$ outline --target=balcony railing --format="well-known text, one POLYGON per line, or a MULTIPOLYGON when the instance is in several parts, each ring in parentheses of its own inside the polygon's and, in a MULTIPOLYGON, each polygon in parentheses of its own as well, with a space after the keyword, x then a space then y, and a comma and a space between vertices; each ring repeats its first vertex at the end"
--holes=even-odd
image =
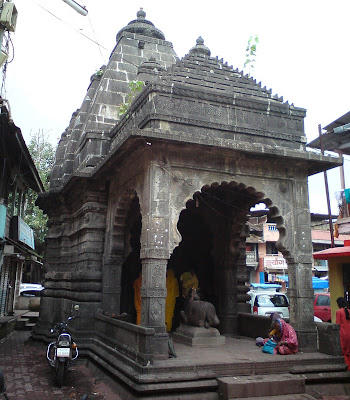
POLYGON ((248 263, 252 263, 257 262, 257 258, 256 253, 255 251, 246 251, 246 262, 248 263))

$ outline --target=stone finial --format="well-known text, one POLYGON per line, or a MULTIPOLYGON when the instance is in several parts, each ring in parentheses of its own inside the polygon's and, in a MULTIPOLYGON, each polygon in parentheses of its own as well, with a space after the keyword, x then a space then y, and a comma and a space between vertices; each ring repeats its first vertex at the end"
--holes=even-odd
POLYGON ((142 7, 140 7, 140 9, 137 13, 137 18, 140 19, 145 19, 146 15, 146 14, 142 7))
POLYGON ((204 41, 202 37, 200 36, 199 36, 196 41, 196 46, 192 47, 189 52, 190 54, 195 55, 202 55, 207 56, 209 57, 211 55, 211 51, 210 50, 207 46, 204 45, 204 41))
POLYGON ((117 35, 117 42, 124 32, 134 33, 163 40, 165 40, 165 36, 159 29, 154 26, 154 24, 146 19, 146 14, 142 7, 137 13, 137 19, 132 21, 128 23, 128 25, 120 30, 117 35))

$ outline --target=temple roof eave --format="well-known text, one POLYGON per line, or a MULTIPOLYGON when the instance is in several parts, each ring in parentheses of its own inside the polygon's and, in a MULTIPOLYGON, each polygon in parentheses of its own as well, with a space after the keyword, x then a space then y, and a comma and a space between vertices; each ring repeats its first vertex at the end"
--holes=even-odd
MULTIPOLYGON (((263 155, 267 157, 286 159, 296 162, 302 162, 308 171, 308 175, 312 175, 319 172, 337 167, 342 165, 342 157, 332 157, 305 151, 301 151, 265 145, 262 151, 257 151, 257 147, 254 143, 229 141, 224 141, 221 139, 216 142, 214 136, 211 143, 205 143, 195 134, 191 140, 186 132, 186 141, 181 138, 181 133, 177 132, 176 136, 167 131, 161 129, 149 128, 140 129, 135 127, 131 128, 122 134, 123 138, 110 152, 98 166, 94 169, 93 174, 99 174, 107 168, 107 164, 112 160, 126 143, 128 141, 144 141, 142 143, 159 141, 160 142, 188 144, 192 146, 197 145, 203 147, 215 147, 220 151, 228 155, 231 151, 240 152, 248 154, 263 155)), ((128 147, 132 146, 129 142, 128 147)))
POLYGON ((261 155, 274 159, 289 160, 294 163, 300 162, 303 169, 307 169, 309 175, 324 171, 338 166, 342 164, 342 158, 325 156, 305 151, 300 151, 282 148, 278 148, 266 145, 263 150, 258 152, 255 144, 244 142, 236 142, 226 143, 221 140, 217 143, 203 143, 195 134, 191 140, 186 133, 186 141, 181 139, 181 134, 175 136, 164 130, 151 128, 140 129, 135 127, 130 127, 123 132, 123 139, 119 141, 117 145, 111 148, 109 154, 104 157, 96 167, 87 169, 82 172, 74 172, 60 186, 53 188, 39 196, 38 205, 46 211, 49 200, 61 194, 67 193, 81 181, 88 179, 108 179, 108 171, 111 165, 121 165, 124 158, 130 155, 129 150, 132 148, 134 153, 138 146, 144 146, 148 143, 154 144, 157 142, 177 144, 181 145, 188 144, 192 146, 209 147, 214 147, 224 156, 230 156, 230 153, 237 152, 253 155, 261 155))

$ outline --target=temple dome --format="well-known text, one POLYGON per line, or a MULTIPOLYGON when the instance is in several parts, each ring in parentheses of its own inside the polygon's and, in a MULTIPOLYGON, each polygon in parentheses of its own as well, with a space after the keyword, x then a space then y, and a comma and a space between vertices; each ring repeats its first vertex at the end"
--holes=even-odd
POLYGON ((116 40, 117 38, 117 42, 121 36, 123 32, 127 32, 140 34, 146 36, 155 38, 165 40, 165 36, 159 29, 155 27, 153 23, 145 19, 146 14, 141 7, 137 14, 137 19, 132 21, 125 27, 120 30, 117 35, 116 40))
POLYGON ((211 54, 211 53, 210 49, 206 46, 204 45, 204 41, 202 37, 200 35, 196 41, 196 45, 190 49, 189 53, 193 55, 199 55, 210 56, 211 54))

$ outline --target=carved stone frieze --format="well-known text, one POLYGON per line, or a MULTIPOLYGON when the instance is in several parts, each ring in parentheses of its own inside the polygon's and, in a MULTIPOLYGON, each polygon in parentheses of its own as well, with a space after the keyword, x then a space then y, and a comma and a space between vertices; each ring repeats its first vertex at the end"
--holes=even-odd
POLYGON ((168 259, 169 257, 169 250, 165 248, 144 247, 143 247, 142 246, 140 253, 140 258, 143 259, 168 259))
POLYGON ((142 288, 141 291, 141 295, 144 299, 144 297, 156 298, 165 298, 167 293, 166 289, 156 288, 157 289, 151 288, 142 288))

